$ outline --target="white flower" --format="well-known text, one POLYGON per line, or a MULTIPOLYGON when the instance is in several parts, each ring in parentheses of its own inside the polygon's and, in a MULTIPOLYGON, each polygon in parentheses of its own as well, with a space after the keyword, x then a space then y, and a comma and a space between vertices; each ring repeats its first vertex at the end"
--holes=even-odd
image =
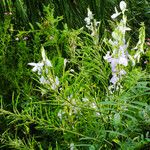
POLYGON ((117 8, 115 6, 115 13, 110 17, 113 19, 114 19, 120 15, 121 13, 122 12, 118 12, 117 8))
POLYGON ((17 37, 14 39, 17 41, 19 41, 19 38, 17 37))
POLYGON ((56 90, 57 87, 55 83, 54 82, 51 86, 52 91, 53 90, 56 90))
POLYGON ((118 43, 118 41, 112 41, 110 38, 109 42, 112 46, 116 46, 118 43))
POLYGON ((88 15, 84 20, 88 26, 89 24, 90 26, 91 22, 92 18, 93 20, 93 15, 89 8, 87 9, 88 11, 88 15))
POLYGON ((107 53, 103 58, 109 62, 111 62, 111 58, 112 58, 110 54, 110 51, 107 52, 107 53))
POLYGON ((70 72, 73 73, 75 72, 74 69, 70 69, 70 72))
POLYGON ((22 39, 24 40, 28 40, 28 37, 26 36, 22 39))
POLYGON ((39 79, 41 84, 48 84, 51 83, 47 80, 46 80, 42 75, 40 79, 39 79))
POLYGON ((52 67, 52 64, 50 60, 48 59, 45 60, 45 65, 49 67, 52 67))
POLYGON ((74 143, 71 143, 70 146, 70 150, 74 150, 75 146, 74 147, 74 143))
POLYGON ((120 15, 120 13, 116 13, 112 15, 111 18, 114 19, 120 15))
MULTIPOLYGON (((90 25, 91 21, 91 19, 87 17, 83 20, 85 21, 87 25, 90 25)), ((87 26, 86 25, 86 27, 87 27, 87 26)))
POLYGON ((126 5, 125 1, 121 1, 120 3, 120 7, 121 11, 125 11, 126 9, 126 5))
POLYGON ((123 56, 119 57, 118 62, 118 63, 123 65, 126 66, 128 65, 128 59, 126 57, 123 56))
POLYGON ((93 102, 91 105, 91 106, 93 109, 97 109, 97 107, 96 103, 93 102))
POLYGON ((71 95, 68 96, 68 100, 70 101, 73 97, 72 93, 71 95))
POLYGON ((42 71, 44 64, 43 62, 36 63, 32 62, 33 63, 28 63, 28 65, 33 66, 34 66, 32 70, 34 72, 38 71, 39 76, 40 75, 42 71))
POLYGON ((120 69, 119 75, 121 76, 126 74, 126 71, 122 69, 121 71, 120 69))
POLYGON ((88 102, 89 101, 87 97, 83 97, 85 98, 82 98, 83 103, 84 102, 88 102))
POLYGON ((118 32, 112 32, 112 37, 116 40, 118 40, 118 36, 120 36, 116 33, 118 32))
POLYGON ((119 48, 119 52, 120 50, 123 54, 125 52, 127 48, 127 44, 123 44, 125 45, 121 45, 119 48))
POLYGON ((128 27, 122 25, 120 26, 119 27, 119 31, 123 32, 121 33, 124 34, 125 34, 126 31, 130 31, 131 29, 128 27))
POLYGON ((51 87, 52 90, 56 90, 59 85, 60 81, 59 83, 59 79, 56 75, 55 80, 52 84, 51 87))
POLYGON ((61 121, 62 119, 62 114, 61 110, 60 110, 57 115, 60 119, 61 121))
POLYGON ((116 72, 117 68, 116 70, 116 67, 118 63, 118 59, 114 58, 110 58, 112 59, 110 60, 112 72, 116 72))
POLYGON ((66 113, 64 112, 60 109, 57 115, 58 116, 60 120, 62 120, 62 116, 66 113))
POLYGON ((118 76, 115 74, 114 73, 110 81, 112 83, 115 85, 119 80, 118 76))

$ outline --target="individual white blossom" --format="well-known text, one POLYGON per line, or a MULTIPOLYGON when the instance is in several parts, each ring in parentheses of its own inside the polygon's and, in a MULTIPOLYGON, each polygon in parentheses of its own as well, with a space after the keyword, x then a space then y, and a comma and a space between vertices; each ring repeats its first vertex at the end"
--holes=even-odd
POLYGON ((65 113, 65 112, 60 109, 57 115, 58 116, 61 121, 62 119, 62 118, 65 113))
POLYGON ((60 109, 57 115, 60 119, 61 121, 62 119, 62 111, 60 109))
POLYGON ((28 65, 33 66, 32 72, 33 71, 34 72, 38 72, 38 75, 41 75, 44 64, 43 62, 36 63, 32 62, 33 63, 28 63, 28 65))
POLYGON ((126 5, 127 6, 125 2, 126 1, 121 1, 119 6, 120 6, 121 11, 123 11, 123 13, 126 9, 126 5))
POLYGON ((113 33, 112 31, 112 36, 115 40, 119 40, 118 39, 119 34, 118 33, 114 31, 113 33))
POLYGON ((71 95, 68 96, 68 100, 70 101, 73 97, 72 93, 71 95))
POLYGON ((97 109, 97 107, 96 103, 93 102, 91 105, 91 106, 93 109, 97 109))
POLYGON ((29 39, 26 35, 23 39, 24 41, 25 39, 25 41, 29 39))
POLYGON ((120 50, 123 54, 125 52, 127 48, 127 44, 123 44, 125 45, 120 45, 119 48, 119 52, 120 50))
POLYGON ((122 69, 121 71, 120 69, 119 75, 121 76, 126 74, 126 71, 122 69))
POLYGON ((90 100, 86 97, 85 97, 83 98, 82 99, 83 102, 88 102, 90 100))
POLYGON ((110 63, 112 71, 112 73, 116 72, 117 70, 117 68, 116 68, 118 64, 118 59, 116 58, 111 58, 110 63))
POLYGON ((124 56, 122 56, 118 58, 118 64, 126 66, 128 65, 128 59, 124 56))
POLYGON ((113 19, 117 18, 121 13, 122 12, 118 12, 117 8, 115 6, 115 13, 110 17, 113 19))
POLYGON ((39 79, 41 84, 49 84, 50 83, 48 79, 47 81, 44 77, 45 76, 41 76, 40 79, 39 79))
POLYGON ((120 25, 118 28, 121 33, 122 31, 123 36, 124 35, 126 31, 130 31, 131 29, 130 28, 123 25, 120 25))
POLYGON ((74 143, 71 143, 70 146, 70 150, 75 150, 74 147, 75 149, 74 143))
POLYGON ((17 37, 14 39, 17 41, 19 41, 19 38, 17 37))
POLYGON ((55 80, 52 84, 51 87, 53 90, 56 90, 59 85, 60 81, 59 83, 59 79, 56 75, 55 80))
POLYGON ((112 85, 117 85, 115 84, 119 81, 119 77, 115 74, 114 73, 110 81, 110 82, 114 84, 112 85))
POLYGON ((52 83, 51 88, 52 90, 56 90, 57 88, 56 84, 54 83, 52 83))
POLYGON ((107 52, 107 53, 103 58, 109 62, 111 62, 111 58, 112 58, 110 54, 110 51, 107 52))
POLYGON ((52 64, 50 60, 48 59, 45 60, 45 65, 49 67, 52 67, 52 64))
POLYGON ((114 46, 118 45, 118 41, 112 41, 110 38, 109 41, 108 41, 110 45, 114 46))
POLYGON ((70 69, 70 72, 73 73, 75 72, 74 69, 70 69))

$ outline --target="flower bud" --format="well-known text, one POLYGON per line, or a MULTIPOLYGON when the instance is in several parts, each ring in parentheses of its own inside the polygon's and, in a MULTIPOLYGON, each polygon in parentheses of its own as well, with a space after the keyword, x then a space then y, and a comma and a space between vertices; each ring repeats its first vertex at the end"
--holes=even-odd
POLYGON ((120 3, 120 7, 121 11, 125 11, 126 7, 126 5, 125 1, 121 1, 120 3))

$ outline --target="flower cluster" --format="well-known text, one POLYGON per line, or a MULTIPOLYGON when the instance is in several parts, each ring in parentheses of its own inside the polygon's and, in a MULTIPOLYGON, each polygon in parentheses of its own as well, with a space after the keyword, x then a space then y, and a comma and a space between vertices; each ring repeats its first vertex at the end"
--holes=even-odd
POLYGON ((107 53, 104 57, 105 60, 110 63, 112 74, 112 79, 111 77, 110 81, 113 85, 111 87, 116 90, 117 90, 118 87, 119 89, 120 83, 121 78, 122 80, 122 76, 126 74, 126 71, 124 69, 128 64, 129 59, 128 59, 129 57, 127 49, 128 45, 126 42, 125 35, 126 31, 131 30, 126 25, 127 18, 126 17, 124 14, 124 13, 126 9, 126 4, 123 0, 122 2, 121 0, 120 5, 121 12, 117 12, 119 11, 115 8, 115 14, 114 14, 110 17, 114 19, 121 14, 124 15, 119 23, 117 23, 117 27, 115 29, 112 33, 112 38, 114 39, 111 39, 107 42, 109 43, 112 50, 112 54, 109 50, 107 53))
POLYGON ((88 10, 87 17, 83 20, 86 22, 86 26, 91 32, 91 36, 95 38, 94 39, 95 44, 97 44, 99 40, 99 26, 100 22, 96 21, 97 20, 93 18, 95 17, 92 16, 94 16, 89 8, 86 10, 88 10))
POLYGON ((59 85, 59 79, 58 77, 53 75, 51 72, 51 68, 53 67, 51 62, 47 57, 45 53, 44 47, 42 47, 41 50, 42 57, 42 61, 41 61, 37 63, 31 62, 33 63, 28 63, 28 65, 33 66, 32 70, 33 72, 37 72, 38 74, 40 83, 46 85, 46 84, 50 85, 52 90, 56 90, 59 85))
POLYGON ((134 56, 135 61, 137 61, 139 63, 141 55, 142 54, 144 54, 144 50, 145 38, 145 28, 144 23, 141 23, 141 28, 139 30, 139 40, 135 48, 133 49, 137 51, 136 52, 134 56))
POLYGON ((66 98, 65 99, 64 103, 61 104, 64 106, 61 110, 60 108, 57 115, 60 120, 65 119, 67 119, 67 117, 70 117, 75 115, 77 117, 78 115, 82 115, 82 107, 83 107, 87 108, 86 107, 90 110, 93 110, 93 112, 96 116, 100 116, 100 114, 98 106, 96 102, 96 99, 94 98, 90 99, 86 97, 81 98, 79 97, 74 97, 72 94, 70 95, 66 98))

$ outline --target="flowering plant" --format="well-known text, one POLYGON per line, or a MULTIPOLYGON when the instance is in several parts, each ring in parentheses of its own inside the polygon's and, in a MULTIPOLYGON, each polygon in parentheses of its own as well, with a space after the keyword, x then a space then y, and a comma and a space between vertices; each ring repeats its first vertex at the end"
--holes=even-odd
MULTIPOLYGON (((144 25, 140 28, 139 39, 139 41, 134 49, 138 49, 137 50, 134 56, 130 55, 128 51, 128 43, 126 40, 126 31, 130 31, 131 30, 128 26, 127 28, 127 18, 125 14, 125 11, 127 11, 126 6, 127 6, 125 2, 121 0, 120 4, 120 8, 121 12, 118 12, 117 8, 115 6, 115 12, 111 17, 112 19, 116 19, 118 16, 122 14, 122 18, 119 22, 115 21, 117 22, 117 26, 113 32, 112 33, 112 39, 108 40, 108 42, 112 51, 110 52, 109 50, 107 53, 104 57, 105 60, 110 63, 112 74, 112 76, 109 82, 113 84, 109 86, 110 91, 113 92, 118 90, 122 87, 121 85, 121 81, 123 77, 126 73, 126 67, 128 66, 130 59, 135 66, 136 59, 138 63, 139 62, 140 56, 144 51, 143 48, 145 36, 145 30, 144 25)), ((105 41, 107 41, 106 39, 105 41)))
POLYGON ((100 23, 98 20, 97 22, 95 18, 94 20, 94 15, 90 9, 88 7, 87 11, 88 9, 87 17, 83 20, 86 22, 86 26, 89 31, 91 32, 91 36, 93 37, 94 43, 94 44, 98 44, 99 40, 99 27, 100 23))
POLYGON ((47 58, 44 47, 42 45, 41 51, 42 59, 43 60, 37 63, 32 62, 27 64, 34 67, 33 68, 32 71, 35 72, 36 72, 38 73, 38 77, 41 84, 46 85, 50 85, 50 88, 53 90, 57 90, 58 87, 60 83, 59 80, 59 78, 52 73, 52 66, 53 68, 51 61, 47 58))

